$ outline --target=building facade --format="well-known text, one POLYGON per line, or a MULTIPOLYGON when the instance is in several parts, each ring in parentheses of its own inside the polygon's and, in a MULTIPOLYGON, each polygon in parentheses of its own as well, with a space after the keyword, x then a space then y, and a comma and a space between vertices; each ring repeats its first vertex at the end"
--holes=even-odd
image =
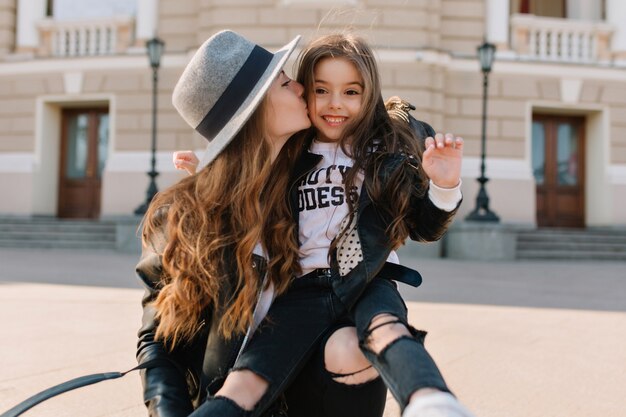
POLYGON ((146 55, 145 42, 156 35, 166 43, 158 75, 157 126, 157 183, 162 189, 182 176, 171 164, 171 151, 181 149, 203 150, 205 142, 184 123, 171 104, 171 90, 194 51, 208 36, 224 28, 234 29, 271 50, 281 46, 300 33, 306 40, 330 31, 353 30, 374 45, 380 64, 384 96, 399 95, 416 105, 415 116, 432 124, 438 131, 450 131, 465 138, 466 149, 463 167, 463 217, 473 209, 480 172, 483 78, 475 51, 485 38, 498 47, 490 76, 486 117, 486 172, 490 206, 504 223, 544 227, 618 227, 626 225, 626 26, 626 2, 619 0, 155 0, 0 0, 0 215, 105 218, 130 215, 144 200, 149 178, 152 125, 152 72, 146 55))

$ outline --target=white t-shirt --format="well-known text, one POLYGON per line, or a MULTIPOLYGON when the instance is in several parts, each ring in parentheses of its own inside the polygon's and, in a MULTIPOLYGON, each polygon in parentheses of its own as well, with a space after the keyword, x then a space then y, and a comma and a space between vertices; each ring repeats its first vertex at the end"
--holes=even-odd
MULTIPOLYGON (((318 166, 299 181, 298 185, 299 237, 302 269, 303 275, 316 269, 329 267, 328 254, 331 242, 339 232, 341 222, 349 213, 347 198, 358 199, 364 176, 362 172, 357 175, 352 193, 346 193, 344 182, 345 176, 353 166, 353 160, 345 154, 337 143, 329 143, 314 141, 310 147, 310 151, 323 157, 318 166)), ((389 262, 398 263, 397 253, 392 252, 388 258, 389 262)))

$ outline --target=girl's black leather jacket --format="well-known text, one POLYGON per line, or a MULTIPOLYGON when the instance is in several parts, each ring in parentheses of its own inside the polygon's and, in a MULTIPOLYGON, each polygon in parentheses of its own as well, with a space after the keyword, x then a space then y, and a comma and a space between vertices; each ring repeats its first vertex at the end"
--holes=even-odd
MULTIPOLYGON (((392 249, 386 231, 389 221, 384 218, 366 191, 365 178, 357 205, 357 229, 363 255, 363 260, 356 265, 348 274, 333 281, 334 291, 348 310, 352 307, 370 281, 379 274, 384 267, 389 266, 386 262, 392 249)), ((453 211, 447 212, 436 207, 425 192, 415 196, 410 203, 411 211, 405 220, 409 226, 411 239, 422 242, 438 241, 445 233, 458 209, 460 202, 453 211)), ((301 156, 296 165, 297 169, 292 177, 289 194, 291 210, 296 225, 299 225, 298 198, 297 182, 318 164, 322 157, 306 151, 301 156)), ((382 173, 389 174, 398 168, 415 172, 412 160, 407 160, 408 156, 404 154, 389 154, 385 160, 382 173)), ((421 278, 417 271, 404 267, 394 268, 395 280, 408 283, 420 283, 421 278)), ((411 122, 416 124, 413 128, 424 133, 428 136, 434 136, 434 131, 429 125, 412 118, 411 122)), ((388 268, 384 268, 386 276, 388 268)), ((331 254, 332 260, 336 254, 331 254)))

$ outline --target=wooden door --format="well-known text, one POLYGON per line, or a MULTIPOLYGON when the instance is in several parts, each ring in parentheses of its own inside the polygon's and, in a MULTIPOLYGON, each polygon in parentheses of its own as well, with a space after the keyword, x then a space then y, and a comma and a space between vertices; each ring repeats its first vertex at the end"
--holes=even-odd
POLYGON ((532 14, 538 16, 564 18, 567 16, 567 4, 566 0, 512 0, 511 5, 511 10, 515 13, 532 14))
POLYGON ((101 175, 107 155, 109 128, 107 109, 65 109, 62 115, 62 127, 60 173, 58 207, 58 216, 64 218, 98 218, 100 213, 101 187, 101 175))
POLYGON ((539 227, 585 227, 584 162, 584 119, 580 117, 542 116, 535 115, 533 119, 532 134, 532 158, 533 170, 536 184, 537 222, 539 227))

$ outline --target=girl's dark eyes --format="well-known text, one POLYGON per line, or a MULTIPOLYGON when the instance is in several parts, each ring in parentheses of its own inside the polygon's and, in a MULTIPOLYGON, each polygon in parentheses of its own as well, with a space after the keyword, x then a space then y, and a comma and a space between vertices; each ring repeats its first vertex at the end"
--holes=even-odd
POLYGON ((290 79, 289 79, 283 83, 282 86, 282 87, 286 87, 290 85, 288 84, 290 84, 292 80, 290 79))
MULTIPOLYGON (((347 95, 357 95, 361 94, 359 91, 355 90, 348 90, 344 93, 347 95)), ((321 88, 317 88, 313 91, 317 94, 323 94, 327 93, 327 90, 321 88)))

